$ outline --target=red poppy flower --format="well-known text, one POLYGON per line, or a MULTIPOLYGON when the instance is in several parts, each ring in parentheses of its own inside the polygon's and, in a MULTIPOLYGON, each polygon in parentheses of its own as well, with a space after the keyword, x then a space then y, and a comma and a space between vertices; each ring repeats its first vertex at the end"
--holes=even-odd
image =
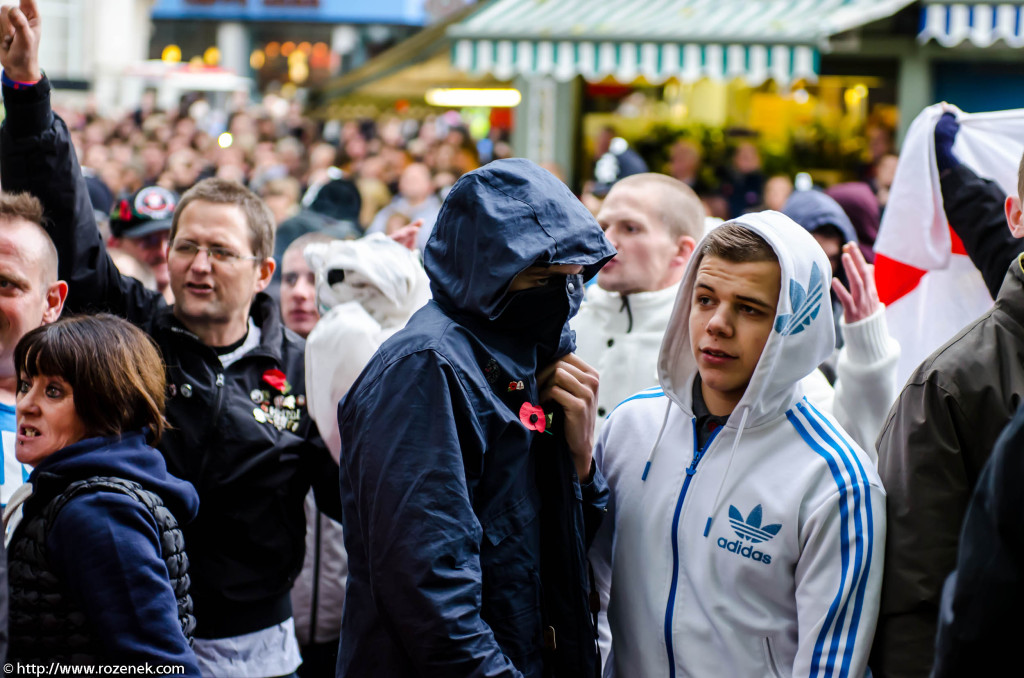
POLYGON ((270 369, 262 374, 262 380, 273 388, 286 395, 290 390, 290 386, 287 381, 285 374, 281 371, 277 369, 270 369))
POLYGON ((119 219, 122 221, 130 221, 132 217, 130 208, 128 200, 121 200, 119 208, 119 219))
POLYGON ((520 420, 527 429, 537 431, 542 433, 545 431, 547 422, 545 414, 542 408, 531 404, 525 401, 520 409, 519 416, 520 420))

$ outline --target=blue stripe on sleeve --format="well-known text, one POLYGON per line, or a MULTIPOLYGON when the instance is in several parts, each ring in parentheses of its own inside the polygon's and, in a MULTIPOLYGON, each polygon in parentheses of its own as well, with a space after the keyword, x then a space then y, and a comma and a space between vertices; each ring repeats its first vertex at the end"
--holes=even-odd
POLYGON ((643 391, 627 398, 617 405, 608 416, 609 417, 621 406, 626 403, 634 400, 654 398, 662 397, 666 394, 659 387, 657 391, 643 391))
MULTIPOLYGON (((839 622, 833 635, 828 657, 830 666, 834 665, 839 649, 839 645, 848 615, 850 602, 854 601, 855 617, 859 618, 859 612, 856 608, 856 590, 863 584, 862 575, 864 552, 863 528, 861 514, 861 487, 857 480, 856 472, 844 451, 832 437, 826 433, 820 422, 811 417, 803 403, 798 403, 797 408, 817 434, 842 462, 850 478, 854 505, 854 539, 855 551, 850 592, 844 599, 839 615, 839 622)), ((852 644, 847 643, 844 648, 841 665, 848 667, 851 656, 852 644)), ((851 625, 846 631, 847 634, 856 634, 856 628, 851 625)))
MULTIPOLYGON (((841 576, 839 590, 829 607, 824 622, 816 640, 812 656, 810 678, 816 678, 822 658, 824 645, 837 613, 845 587, 849 562, 848 511, 845 481, 835 461, 827 451, 819 445, 796 416, 791 409, 786 412, 787 418, 811 449, 825 460, 837 485, 841 497, 840 506, 841 532, 841 576)), ((830 661, 826 667, 825 675, 831 675, 833 668, 830 661)))
MULTIPOLYGON (((841 442, 847 453, 843 459, 852 458, 857 467, 858 473, 854 474, 851 468, 851 475, 859 479, 864 491, 867 528, 867 553, 860 582, 857 590, 850 636, 847 643, 847 651, 842 666, 841 675, 846 675, 849 670, 849 664, 852 658, 852 650, 855 643, 868 582, 870 567, 872 561, 874 536, 873 523, 873 509, 871 501, 870 484, 860 460, 848 441, 816 407, 805 399, 808 408, 815 414, 817 419, 831 430, 834 435, 831 439, 841 442)), ((860 540, 860 532, 857 539, 860 540)))

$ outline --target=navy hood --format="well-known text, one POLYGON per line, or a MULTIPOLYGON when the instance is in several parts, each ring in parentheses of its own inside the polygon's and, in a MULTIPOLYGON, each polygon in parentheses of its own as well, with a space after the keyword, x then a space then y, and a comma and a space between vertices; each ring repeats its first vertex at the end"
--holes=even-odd
POLYGON ((838 202, 821 191, 813 190, 794 191, 783 208, 783 213, 812 234, 823 226, 832 225, 839 229, 843 233, 844 242, 858 242, 856 232, 850 220, 838 202))
POLYGON ((109 476, 137 482, 145 488, 157 494, 182 525, 195 518, 199 507, 198 494, 191 484, 170 474, 161 453, 147 444, 145 437, 140 431, 117 436, 88 438, 59 450, 39 463, 30 476, 29 482, 35 484, 44 475, 56 475, 69 482, 100 476, 109 476))
POLYGON ((518 273, 537 263, 557 265, 582 265, 584 281, 591 279, 615 253, 595 219, 564 183, 546 170, 525 159, 497 160, 462 176, 448 193, 424 252, 425 269, 430 280, 433 298, 447 313, 495 320, 504 308, 508 287, 518 273))

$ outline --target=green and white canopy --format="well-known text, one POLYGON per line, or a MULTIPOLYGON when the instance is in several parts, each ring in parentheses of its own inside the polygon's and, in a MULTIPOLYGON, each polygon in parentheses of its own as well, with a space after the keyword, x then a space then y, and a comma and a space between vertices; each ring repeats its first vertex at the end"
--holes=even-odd
POLYGON ((744 79, 752 86, 771 78, 782 85, 796 79, 816 80, 820 50, 827 50, 829 37, 891 15, 913 0, 493 0, 461 22, 450 27, 447 34, 452 38, 452 64, 468 73, 487 73, 505 81, 517 75, 542 75, 565 81, 580 75, 590 82, 611 78, 627 84, 641 77, 654 84, 674 78, 688 83, 706 78, 719 80, 744 79))

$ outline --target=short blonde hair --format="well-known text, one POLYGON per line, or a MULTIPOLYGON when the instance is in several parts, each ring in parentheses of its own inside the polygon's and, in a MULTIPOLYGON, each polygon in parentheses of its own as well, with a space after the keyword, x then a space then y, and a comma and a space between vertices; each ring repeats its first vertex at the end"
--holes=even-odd
POLYGON ((734 222, 724 224, 716 228, 709 233, 700 252, 701 257, 710 256, 734 263, 763 262, 773 262, 778 263, 778 256, 770 244, 760 235, 746 226, 734 222))
POLYGON ((634 187, 654 187, 659 193, 659 199, 655 203, 661 223, 665 226, 670 236, 674 239, 687 235, 697 241, 703 236, 705 212, 703 205, 694 191, 686 184, 670 176, 656 173, 641 173, 625 177, 614 184, 612 190, 634 187))
POLYGON ((47 285, 56 281, 58 277, 58 254, 55 246, 44 225, 44 208, 38 198, 26 192, 20 193, 11 193, 0 191, 0 219, 12 220, 19 219, 34 225, 40 236, 42 244, 41 273, 42 281, 47 285))

